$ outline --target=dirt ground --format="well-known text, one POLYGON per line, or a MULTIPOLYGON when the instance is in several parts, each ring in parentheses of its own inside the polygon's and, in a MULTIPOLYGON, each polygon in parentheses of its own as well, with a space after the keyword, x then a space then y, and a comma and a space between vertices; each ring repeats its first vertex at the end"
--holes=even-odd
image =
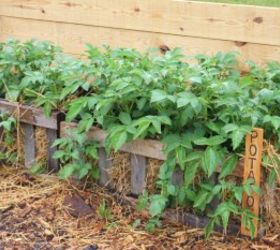
POLYGON ((232 236, 226 236, 216 233, 207 241, 204 240, 203 230, 170 223, 163 220, 163 226, 152 234, 147 233, 144 229, 144 223, 147 219, 145 214, 136 212, 133 206, 120 204, 119 199, 97 186, 90 185, 89 187, 58 180, 57 176, 49 175, 32 176, 27 170, 0 166, 0 250, 7 249, 27 250, 32 249, 55 249, 59 250, 70 249, 92 250, 103 249, 120 249, 124 250, 133 249, 190 249, 195 250, 214 249, 218 250, 227 249, 280 249, 280 235, 275 233, 264 236, 259 240, 251 241, 247 238, 232 236), (135 229, 135 219, 142 220, 135 229))

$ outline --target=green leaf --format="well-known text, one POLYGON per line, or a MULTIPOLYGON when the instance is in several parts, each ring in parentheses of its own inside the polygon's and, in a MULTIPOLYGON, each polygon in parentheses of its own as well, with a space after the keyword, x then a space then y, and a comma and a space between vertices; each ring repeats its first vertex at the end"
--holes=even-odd
POLYGON ((127 132, 125 131, 120 132, 122 133, 118 133, 114 135, 111 139, 112 145, 117 152, 123 145, 126 142, 127 138, 127 132))
POLYGON ((241 143, 245 136, 245 132, 239 129, 240 130, 237 130, 233 131, 230 137, 231 137, 233 149, 235 150, 241 143))
POLYGON ((213 231, 214 229, 215 223, 215 219, 211 219, 211 221, 210 219, 205 229, 205 235, 206 239, 208 239, 213 231))
POLYGON ((182 170, 184 170, 185 165, 184 162, 185 164, 186 155, 185 148, 181 146, 180 146, 176 148, 176 157, 179 165, 182 170))
POLYGON ((208 147, 205 152, 202 161, 202 165, 205 172, 207 173, 208 177, 209 177, 213 174, 220 163, 220 161, 219 152, 214 149, 215 148, 209 147, 208 147))
POLYGON ((83 99, 77 99, 77 100, 71 103, 69 109, 67 113, 66 118, 67 121, 71 121, 75 118, 76 118, 78 114, 80 114, 82 109, 83 109, 86 104, 87 103, 83 103, 83 99))
POLYGON ((53 155, 53 159, 59 159, 63 157, 64 157, 65 153, 64 151, 60 150, 56 151, 55 152, 53 155))
POLYGON ((167 93, 161 90, 157 89, 155 91, 154 89, 151 93, 151 101, 150 101, 151 103, 158 102, 165 100, 167 97, 167 93))
POLYGON ((230 158, 229 157, 223 165, 222 163, 221 170, 221 171, 219 175, 219 179, 223 178, 231 174, 233 170, 234 170, 236 166, 238 161, 238 157, 236 155, 232 155, 230 158))
POLYGON ((167 193, 170 195, 175 196, 176 192, 176 189, 174 185, 170 184, 167 186, 167 193))
POLYGON ((73 174, 76 169, 77 165, 75 164, 68 164, 64 166, 59 172, 59 177, 62 179, 67 179, 73 174))
POLYGON ((151 198, 151 203, 149 208, 149 212, 152 217, 159 215, 161 215, 166 205, 167 199, 168 198, 161 196, 163 195, 153 195, 151 198))
POLYGON ((226 133, 227 133, 237 130, 239 128, 238 125, 231 123, 229 124, 228 124, 223 127, 223 131, 226 133))
POLYGON ((184 182, 185 186, 189 186, 194 180, 194 178, 197 172, 199 165, 199 163, 195 163, 195 164, 188 165, 185 167, 184 174, 184 182))
POLYGON ((203 155, 203 152, 199 151, 194 151, 189 153, 188 153, 185 160, 187 162, 189 162, 202 159, 203 155))
POLYGON ((198 193, 198 194, 194 202, 194 203, 193 207, 197 208, 201 208, 199 209, 204 210, 205 206, 206 206, 207 200, 209 193, 209 192, 202 190, 198 193))
POLYGON ((132 120, 130 114, 126 112, 121 112, 119 116, 119 120, 125 125, 129 125, 130 124, 132 120))
POLYGON ((219 135, 215 136, 213 136, 208 138, 204 137, 199 139, 194 140, 194 144, 198 145, 202 145, 213 146, 219 145, 226 141, 227 140, 223 137, 219 135))

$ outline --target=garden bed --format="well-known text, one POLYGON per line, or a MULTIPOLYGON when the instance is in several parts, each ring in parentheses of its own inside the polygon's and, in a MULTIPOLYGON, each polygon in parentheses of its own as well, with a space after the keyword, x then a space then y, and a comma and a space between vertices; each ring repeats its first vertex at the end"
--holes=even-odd
MULTIPOLYGON (((107 156, 104 147, 107 134, 105 131, 97 127, 92 127, 87 133, 87 139, 93 140, 97 141, 100 147, 98 164, 100 172, 100 182, 101 186, 107 187, 111 190, 121 192, 122 196, 141 195, 147 189, 147 183, 150 182, 155 183, 158 175, 149 176, 149 172, 153 172, 153 168, 159 173, 160 166, 166 158, 163 152, 164 144, 157 140, 138 139, 123 145, 118 153, 107 156), (155 165, 149 164, 149 160, 157 160, 160 162, 155 165), (117 164, 113 165, 116 158, 122 158, 122 163, 117 159, 117 164), (114 171, 115 168, 120 170, 114 177, 114 171), (128 171, 129 175, 124 177, 123 177, 128 171), (125 164, 125 169, 121 168, 125 164)), ((209 222, 208 217, 198 216, 183 210, 172 211, 172 209, 167 211, 163 214, 163 218, 172 219, 177 222, 191 226, 195 228, 205 228, 209 222)), ((77 129, 78 125, 74 123, 61 122, 61 137, 71 137, 70 129, 77 129)), ((242 180, 244 173, 244 159, 240 159, 238 163, 231 175, 235 178, 242 180)), ((184 177, 182 171, 178 168, 173 174, 172 181, 174 185, 182 185, 183 179, 184 177)), ((232 221, 228 228, 227 233, 236 235, 240 233, 240 226, 232 221)), ((128 198, 125 204, 135 205, 137 201, 132 198, 128 198)), ((263 235, 267 229, 262 225, 258 232, 259 237, 263 235)), ((262 187, 264 187, 264 171, 261 176, 262 187)), ((216 226, 214 230, 223 232, 222 227, 216 226)), ((218 165, 215 172, 219 174, 221 170, 218 165)), ((218 201, 213 201, 213 209, 215 209, 218 201)), ((262 212, 265 206, 266 205, 261 204, 262 212)), ((274 194, 269 198, 274 200, 274 194)), ((270 205, 270 202, 265 203, 270 205)), ((215 177, 213 181, 215 184, 215 177)))

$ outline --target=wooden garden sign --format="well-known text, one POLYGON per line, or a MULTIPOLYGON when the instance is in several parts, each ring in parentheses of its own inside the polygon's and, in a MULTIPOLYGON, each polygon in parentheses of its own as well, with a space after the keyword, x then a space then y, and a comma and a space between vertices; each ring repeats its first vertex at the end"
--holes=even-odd
MULTIPOLYGON (((251 134, 247 134, 246 138, 245 157, 244 166, 243 179, 244 183, 249 178, 253 179, 255 185, 260 186, 261 174, 262 150, 263 152, 263 129, 258 128, 254 128, 251 134)), ((259 216, 259 206, 260 198, 259 194, 252 192, 250 196, 243 192, 242 203, 243 208, 248 208, 254 215, 259 216)), ((242 223, 241 228, 241 234, 248 236, 250 236, 249 230, 242 223)), ((254 219, 253 221, 255 228, 255 233, 254 237, 256 237, 258 233, 258 229, 259 223, 257 219, 254 219)))

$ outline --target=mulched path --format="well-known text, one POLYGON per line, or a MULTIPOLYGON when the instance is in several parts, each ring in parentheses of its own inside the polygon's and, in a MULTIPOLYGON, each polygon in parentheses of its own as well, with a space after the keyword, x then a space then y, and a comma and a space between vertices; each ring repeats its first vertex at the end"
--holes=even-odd
POLYGON ((216 233, 207 241, 205 241, 203 230, 188 227, 164 221, 162 228, 158 229, 151 235, 144 230, 144 224, 147 219, 147 214, 135 211, 134 206, 125 205, 116 197, 97 186, 93 185, 87 187, 59 180, 56 176, 48 175, 35 176, 31 175, 24 169, 18 169, 1 166, 0 171, 0 249, 16 249, 20 250, 39 249, 55 249, 59 250, 70 249, 95 250, 100 249, 120 249, 124 250, 133 249, 169 249, 190 249, 195 250, 214 249, 218 250, 231 249, 280 249, 280 235, 276 234, 267 235, 260 240, 251 241, 247 238, 226 236, 216 233), (137 227, 133 227, 137 218, 141 221, 137 227), (105 204, 106 208, 102 210, 101 204, 105 204))

